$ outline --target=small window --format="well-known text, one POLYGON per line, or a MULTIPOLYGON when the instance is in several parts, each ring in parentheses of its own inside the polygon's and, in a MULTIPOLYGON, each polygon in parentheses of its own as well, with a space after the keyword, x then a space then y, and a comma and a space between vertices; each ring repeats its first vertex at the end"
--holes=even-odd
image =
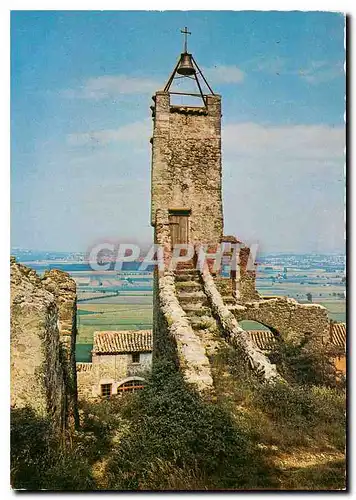
POLYGON ((133 353, 132 356, 132 363, 140 363, 140 354, 138 353, 133 353))
POLYGON ((110 397, 112 393, 112 384, 102 384, 101 387, 101 396, 103 397, 110 398, 110 397))
POLYGON ((144 382, 141 380, 132 380, 126 382, 120 386, 119 386, 117 390, 118 394, 120 393, 129 392, 134 392, 138 390, 140 390, 144 388, 144 382))

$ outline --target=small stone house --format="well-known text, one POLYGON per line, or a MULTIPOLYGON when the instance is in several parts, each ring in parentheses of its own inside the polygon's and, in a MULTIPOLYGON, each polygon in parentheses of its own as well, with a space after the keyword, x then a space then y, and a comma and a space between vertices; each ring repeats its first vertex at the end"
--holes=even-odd
POLYGON ((77 363, 77 373, 78 395, 79 399, 90 399, 100 397, 110 398, 109 397, 141 389, 144 385, 144 373, 151 369, 153 344, 152 337, 152 330, 144 330, 140 331, 102 331, 94 333, 94 338, 91 363, 77 363))

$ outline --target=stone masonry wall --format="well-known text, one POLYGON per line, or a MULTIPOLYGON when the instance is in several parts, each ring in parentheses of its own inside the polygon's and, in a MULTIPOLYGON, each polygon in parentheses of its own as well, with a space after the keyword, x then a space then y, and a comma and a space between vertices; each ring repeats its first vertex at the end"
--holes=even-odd
MULTIPOLYGON (((209 300, 210 305, 215 317, 218 321, 223 335, 226 341, 236 348, 239 348, 248 362, 252 370, 259 375, 261 379, 269 383, 283 380, 279 374, 274 364, 272 364, 262 351, 255 345, 249 336, 239 325, 235 317, 225 304, 221 295, 216 286, 215 281, 209 270, 209 266, 206 264, 201 272, 202 279, 205 293, 209 300)), ((235 305, 236 309, 243 310, 243 306, 235 305)))
POLYGON ((329 321, 327 311, 323 306, 316 304, 299 304, 296 300, 288 298, 278 298, 245 303, 243 307, 235 309, 234 313, 238 321, 245 320, 251 320, 259 322, 269 328, 284 339, 289 341, 298 340, 306 334, 310 334, 316 337, 327 337, 329 332, 329 321))
POLYGON ((154 119, 154 127, 152 143, 151 210, 151 223, 154 227, 157 209, 190 209, 190 242, 219 243, 223 234, 223 221, 221 179, 222 175, 221 162, 221 98, 217 95, 207 97, 208 102, 207 109, 170 106, 169 94, 164 92, 157 92, 155 96, 154 119))
POLYGON ((55 431, 62 433, 67 425, 67 394, 58 326, 58 310, 55 297, 43 287, 41 280, 33 270, 17 263, 14 258, 11 258, 11 283, 10 294, 11 316, 11 408, 16 409, 23 408, 27 406, 33 408, 37 415, 50 418, 55 431))
POLYGON ((77 330, 76 319, 77 304, 76 285, 75 281, 65 272, 53 269, 45 272, 42 281, 43 286, 54 295, 58 309, 58 313, 60 338, 65 359, 63 361, 65 370, 66 384, 68 395, 68 413, 73 425, 78 427, 79 423, 77 404, 77 380, 75 351, 77 330))

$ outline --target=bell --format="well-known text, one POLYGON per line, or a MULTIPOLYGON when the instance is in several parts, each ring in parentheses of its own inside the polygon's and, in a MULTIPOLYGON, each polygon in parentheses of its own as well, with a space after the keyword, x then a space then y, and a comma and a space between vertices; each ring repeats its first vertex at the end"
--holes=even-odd
POLYGON ((187 53, 182 53, 181 55, 181 59, 178 66, 177 73, 185 76, 189 76, 195 74, 196 72, 195 68, 193 66, 191 58, 191 54, 187 53))

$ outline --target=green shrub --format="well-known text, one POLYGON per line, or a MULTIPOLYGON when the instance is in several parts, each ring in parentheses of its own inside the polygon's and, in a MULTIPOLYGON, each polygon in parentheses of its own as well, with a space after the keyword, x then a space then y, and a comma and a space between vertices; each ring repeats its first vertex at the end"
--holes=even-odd
POLYGON ((346 406, 344 393, 336 389, 324 387, 295 386, 280 383, 273 385, 263 385, 254 393, 256 405, 268 415, 280 429, 280 436, 287 446, 293 442, 294 444, 307 445, 311 439, 322 444, 331 444, 343 451, 345 444, 345 431, 346 421, 345 414, 346 406))
POLYGON ((140 392, 125 409, 124 413, 129 418, 134 417, 129 435, 122 441, 110 463, 115 489, 161 489, 167 482, 164 471, 169 463, 180 476, 186 471, 194 484, 202 483, 213 488, 237 488, 262 486, 268 482, 268 475, 261 472, 266 466, 259 452, 244 433, 236 427, 228 414, 216 405, 204 401, 192 389, 188 389, 181 376, 171 364, 162 362, 156 365, 144 391, 140 392), (163 472, 153 480, 151 470, 163 472))
POLYGON ((284 341, 276 343, 269 355, 271 362, 277 365, 277 367, 286 379, 290 382, 306 385, 316 385, 332 387, 342 386, 343 383, 333 361, 334 357, 340 354, 339 349, 327 343, 323 344, 320 340, 309 337, 305 337, 297 344, 284 341))
POLYGON ((11 409, 11 431, 10 442, 11 446, 10 455, 11 464, 10 477, 12 487, 16 489, 37 490, 81 490, 94 489, 95 485, 91 475, 89 464, 76 447, 70 448, 62 447, 58 437, 54 435, 49 419, 39 417, 31 408, 11 409))
POLYGON ((313 386, 309 384, 299 384, 290 378, 290 384, 261 384, 248 367, 240 353, 229 347, 220 350, 214 357, 213 362, 214 383, 216 387, 219 404, 226 408, 233 416, 240 429, 244 429, 252 441, 270 446, 274 445, 282 449, 288 450, 292 446, 298 447, 302 446, 333 447, 343 451, 345 444, 345 410, 346 406, 345 397, 345 391, 340 387, 313 386))

